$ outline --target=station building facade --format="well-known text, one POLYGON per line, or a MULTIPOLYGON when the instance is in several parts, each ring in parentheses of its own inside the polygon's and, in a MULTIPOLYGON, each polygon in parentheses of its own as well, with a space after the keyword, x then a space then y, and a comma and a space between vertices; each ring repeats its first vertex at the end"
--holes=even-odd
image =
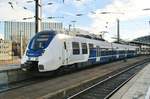
POLYGON ((0 39, 0 61, 8 60, 12 60, 12 42, 10 41, 8 41, 0 39))

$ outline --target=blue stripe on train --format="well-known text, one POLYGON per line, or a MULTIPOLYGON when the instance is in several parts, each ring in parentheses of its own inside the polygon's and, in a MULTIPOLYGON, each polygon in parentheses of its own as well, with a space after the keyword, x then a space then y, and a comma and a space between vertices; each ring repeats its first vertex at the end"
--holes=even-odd
POLYGON ((105 63, 109 61, 109 57, 101 57, 100 59, 100 63, 105 63))
MULTIPOLYGON (((87 60, 91 63, 97 63, 97 62, 101 63, 105 63, 110 61, 111 60, 117 60, 117 54, 115 54, 107 56, 108 55, 104 56, 100 56, 100 61, 96 61, 96 48, 94 48, 90 50, 89 59, 87 60)), ((127 57, 133 57, 134 55, 134 53, 128 53, 127 56, 124 54, 119 54, 118 60, 119 59, 123 59, 127 57)))
POLYGON ((100 59, 100 63, 105 63, 111 61, 116 60, 116 55, 110 55, 106 56, 101 56, 100 59))
POLYGON ((96 57, 89 59, 87 60, 92 63, 96 63, 96 57))
POLYGON ((43 56, 41 55, 45 52, 44 51, 43 49, 36 50, 38 51, 30 50, 31 49, 27 50, 26 55, 29 57, 36 57, 43 56))
POLYGON ((90 51, 89 58, 94 57, 96 57, 96 48, 92 48, 94 49, 90 49, 90 51))
POLYGON ((94 49, 90 49, 90 52, 88 61, 92 63, 95 63, 96 61, 96 48, 92 48, 94 49))

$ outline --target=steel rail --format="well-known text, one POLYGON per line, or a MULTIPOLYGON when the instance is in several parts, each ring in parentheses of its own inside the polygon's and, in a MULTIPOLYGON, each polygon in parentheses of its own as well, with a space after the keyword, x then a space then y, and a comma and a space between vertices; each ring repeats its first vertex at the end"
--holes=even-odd
MULTIPOLYGON (((136 67, 146 64, 148 62, 149 62, 149 60, 147 61, 141 62, 130 67, 126 68, 126 69, 119 72, 113 75, 106 78, 107 79, 102 80, 95 84, 86 88, 85 89, 78 92, 68 97, 67 99, 73 99, 78 96, 84 93, 85 92, 86 92, 91 89, 94 88, 99 85, 106 82, 107 81, 111 79, 124 73, 136 67)), ((119 86, 116 88, 103 99, 108 99, 109 97, 119 89, 132 78, 138 73, 136 73, 133 75, 125 81, 119 86)))

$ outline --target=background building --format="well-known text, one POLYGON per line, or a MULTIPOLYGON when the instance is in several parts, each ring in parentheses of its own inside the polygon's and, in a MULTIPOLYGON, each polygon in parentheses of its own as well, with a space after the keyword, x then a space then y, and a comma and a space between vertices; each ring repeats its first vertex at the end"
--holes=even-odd
POLYGON ((0 39, 0 61, 8 60, 12 60, 12 42, 10 41, 8 41, 0 39))
MULTIPOLYGON (((5 40, 9 40, 17 42, 20 42, 21 38, 21 37, 27 39, 25 40, 29 40, 34 34, 35 36, 35 23, 33 22, 21 22, 5 21, 1 21, 0 23, 1 23, 0 25, 1 29, 5 29, 2 31, 0 31, 4 33, 4 38, 5 40)), ((42 22, 41 29, 42 30, 50 30, 50 29, 59 31, 62 30, 63 26, 63 24, 58 22, 42 22)))
MULTIPOLYGON (((20 58, 23 54, 25 50, 29 40, 35 35, 35 23, 33 22, 23 22, 7 21, 0 21, 0 32, 4 34, 4 40, 9 41, 13 42, 12 43, 12 51, 14 52, 12 52, 14 56, 20 56, 20 58)), ((51 30, 62 31, 63 27, 63 24, 60 22, 42 22, 41 26, 41 30, 51 30)))

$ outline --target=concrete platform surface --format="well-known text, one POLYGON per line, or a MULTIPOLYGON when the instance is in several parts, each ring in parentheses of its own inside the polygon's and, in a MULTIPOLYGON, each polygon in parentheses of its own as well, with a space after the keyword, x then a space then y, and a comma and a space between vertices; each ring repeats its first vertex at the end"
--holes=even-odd
POLYGON ((15 69, 19 69, 20 67, 20 65, 18 64, 13 64, 9 65, 0 65, 0 72, 3 71, 11 70, 15 69))
POLYGON ((143 69, 134 77, 126 84, 118 91, 109 99, 150 99, 150 63, 143 69))

